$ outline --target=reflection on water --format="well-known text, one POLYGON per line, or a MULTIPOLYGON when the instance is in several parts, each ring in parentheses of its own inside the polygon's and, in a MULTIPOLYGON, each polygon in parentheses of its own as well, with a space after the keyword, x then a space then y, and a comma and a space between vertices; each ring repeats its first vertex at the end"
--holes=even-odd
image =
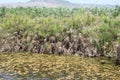
POLYGON ((17 74, 8 73, 6 72, 2 72, 4 73, 0 73, 0 79, 7 80, 17 80, 17 74))
MULTIPOLYGON (((0 80, 17 80, 22 78, 20 78, 19 78, 17 74, 16 74, 5 72, 1 73, 0 74, 0 80)), ((24 80, 51 80, 48 78, 33 78, 29 76, 23 78, 21 79, 24 80)))

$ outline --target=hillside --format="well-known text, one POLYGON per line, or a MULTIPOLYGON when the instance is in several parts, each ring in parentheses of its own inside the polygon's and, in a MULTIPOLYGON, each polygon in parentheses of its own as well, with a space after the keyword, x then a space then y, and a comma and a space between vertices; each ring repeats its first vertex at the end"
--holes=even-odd
POLYGON ((64 0, 31 0, 27 2, 12 3, 0 4, 0 7, 6 7, 10 8, 13 7, 11 8, 20 7, 65 7, 69 8, 82 7, 86 8, 87 6, 87 8, 100 7, 109 7, 110 8, 115 6, 111 5, 105 5, 91 4, 78 4, 72 3, 68 1, 64 0))
POLYGON ((69 8, 80 6, 78 4, 74 4, 70 2, 63 0, 31 0, 28 2, 23 2, 15 3, 11 3, 1 4, 0 7, 2 6, 9 7, 71 7, 69 8))

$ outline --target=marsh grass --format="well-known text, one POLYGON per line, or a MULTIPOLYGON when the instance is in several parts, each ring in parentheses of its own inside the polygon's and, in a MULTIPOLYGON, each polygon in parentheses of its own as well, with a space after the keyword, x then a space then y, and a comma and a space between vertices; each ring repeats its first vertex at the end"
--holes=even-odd
MULTIPOLYGON (((36 7, 30 8, 7 8, 1 7, 0 10, 0 34, 1 32, 0 39, 0 44, 2 44, 2 40, 4 39, 8 40, 8 44, 12 43, 11 42, 10 38, 14 36, 14 32, 19 32, 17 31, 22 30, 24 31, 22 35, 22 40, 26 40, 26 36, 28 35, 33 36, 37 33, 41 36, 46 37, 51 37, 49 36, 54 35, 57 37, 58 38, 56 39, 61 41, 63 38, 63 36, 67 36, 67 32, 71 32, 73 36, 74 35, 79 35, 77 34, 82 33, 82 35, 86 35, 90 38, 90 42, 98 49, 98 53, 101 55, 105 55, 106 53, 104 54, 103 53, 105 50, 103 50, 103 46, 104 46, 106 42, 110 44, 110 46, 112 46, 111 42, 115 42, 118 44, 120 44, 120 35, 119 37, 120 29, 120 6, 116 6, 115 8, 93 8, 89 9, 79 8, 75 8, 71 9, 67 8, 34 8, 36 7), (58 36, 56 36, 57 34, 61 34, 58 36)), ((107 50, 109 54, 110 52, 111 54, 112 49, 111 50, 107 50)))
POLYGON ((105 58, 87 58, 75 56, 66 56, 48 55, 37 54, 19 53, 15 54, 11 53, 12 54, 8 53, 10 54, 0 54, 0 73, 6 72, 10 73, 14 73, 18 75, 17 78, 20 79, 38 79, 45 78, 49 80, 84 80, 104 80, 119 80, 120 76, 120 66, 116 66, 109 60, 105 58))

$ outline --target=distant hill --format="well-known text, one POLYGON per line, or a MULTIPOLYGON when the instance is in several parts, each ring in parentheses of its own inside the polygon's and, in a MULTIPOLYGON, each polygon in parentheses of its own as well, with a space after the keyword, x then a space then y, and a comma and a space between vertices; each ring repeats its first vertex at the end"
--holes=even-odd
POLYGON ((69 8, 80 6, 77 4, 75 4, 68 1, 62 0, 31 0, 28 2, 23 2, 15 3, 11 3, 1 4, 0 7, 2 6, 7 7, 35 7, 33 6, 38 7, 71 7, 69 8))
MULTIPOLYGON (((70 8, 79 7, 91 7, 89 8, 94 7, 102 7, 103 5, 87 4, 78 4, 72 3, 68 1, 64 0, 31 0, 27 2, 11 3, 1 4, 0 5, 1 8, 2 6, 11 8, 12 6, 12 8, 17 7, 66 7, 70 8)), ((111 7, 111 5, 105 5, 103 6, 111 7)))

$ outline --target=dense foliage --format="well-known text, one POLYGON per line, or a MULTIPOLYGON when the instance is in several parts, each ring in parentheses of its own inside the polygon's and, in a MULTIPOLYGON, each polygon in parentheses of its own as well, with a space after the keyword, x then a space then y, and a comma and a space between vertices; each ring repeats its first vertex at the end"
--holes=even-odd
MULTIPOLYGON (((18 8, 7 8, 1 7, 0 10, 0 29, 1 39, 10 36, 14 33, 13 32, 23 29, 21 30, 25 30, 24 35, 22 38, 24 39, 26 34, 30 34, 33 35, 36 33, 40 35, 45 37, 47 36, 56 35, 59 33, 63 34, 64 35, 70 32, 71 33, 75 35, 81 33, 86 36, 89 36, 91 43, 92 43, 96 46, 97 46, 99 53, 101 53, 101 55, 104 53, 103 46, 107 43, 111 45, 107 45, 108 49, 107 48, 107 53, 114 53, 112 48, 114 47, 110 44, 116 43, 120 43, 120 7, 118 6, 114 7, 116 8, 96 8, 90 9, 76 8, 72 9, 64 8, 44 8, 46 7, 40 8, 29 8, 31 7, 25 8, 20 7, 18 8)), ((56 37, 59 38, 60 40, 60 37, 56 37)))

